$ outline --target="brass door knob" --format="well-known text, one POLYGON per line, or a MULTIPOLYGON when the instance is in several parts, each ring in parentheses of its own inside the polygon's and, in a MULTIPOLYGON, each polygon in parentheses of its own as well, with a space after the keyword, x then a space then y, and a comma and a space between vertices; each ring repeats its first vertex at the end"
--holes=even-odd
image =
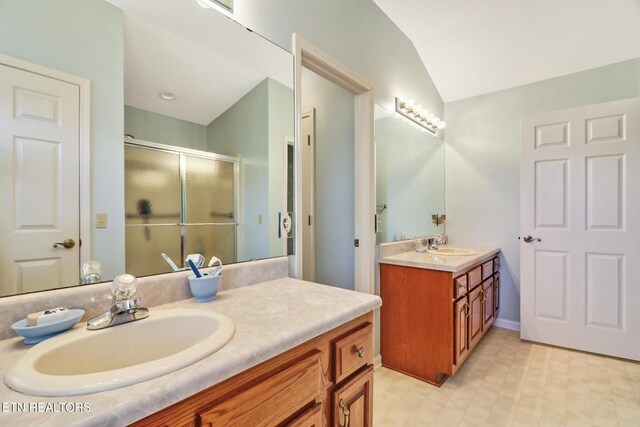
POLYGON ((365 348, 363 347, 361 347, 356 349, 356 352, 359 358, 363 358, 365 354, 365 348))
POLYGON ((75 241, 72 239, 66 239, 62 242, 58 242, 53 244, 54 249, 55 248, 58 248, 58 246, 62 246, 67 249, 70 249, 74 247, 75 245, 75 241))

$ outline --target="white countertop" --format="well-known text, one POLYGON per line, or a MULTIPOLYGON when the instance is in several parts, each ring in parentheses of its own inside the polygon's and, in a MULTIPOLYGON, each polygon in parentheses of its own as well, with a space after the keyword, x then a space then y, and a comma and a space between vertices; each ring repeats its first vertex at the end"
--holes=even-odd
POLYGON ((476 255, 462 256, 453 256, 439 255, 426 252, 424 253, 418 253, 413 250, 406 252, 380 257, 379 262, 383 264, 390 264, 450 272, 455 273, 459 272, 483 260, 491 257, 500 252, 500 248, 494 247, 471 246, 453 245, 447 245, 445 247, 470 249, 478 253, 476 255))
MULTIPOLYGON (((13 391, 2 382, 0 386, 0 425, 95 426, 120 426, 132 423, 280 354, 380 306, 382 301, 378 296, 360 293, 289 278, 284 278, 220 293, 218 300, 199 304, 190 299, 150 308, 152 316, 154 311, 169 308, 187 308, 216 311, 225 314, 235 321, 236 331, 230 342, 219 351, 188 367, 148 381, 105 392, 62 398, 32 397, 13 391), (58 412, 28 412, 18 413, 9 411, 17 403, 54 404, 52 409, 58 412), (62 403, 90 404, 90 412, 65 412, 62 403)), ((22 337, 0 341, 0 375, 4 376, 10 365, 30 348, 22 343, 22 337)))

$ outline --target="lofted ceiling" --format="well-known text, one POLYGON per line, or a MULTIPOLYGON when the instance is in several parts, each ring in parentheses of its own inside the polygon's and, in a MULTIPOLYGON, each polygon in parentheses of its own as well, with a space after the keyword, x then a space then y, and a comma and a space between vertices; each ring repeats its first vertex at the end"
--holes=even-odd
POLYGON ((267 77, 271 78, 289 87, 293 87, 292 54, 251 32, 215 10, 202 8, 193 0, 154 0, 152 8, 148 2, 136 0, 107 0, 124 10, 124 96, 126 105, 203 125, 207 125, 267 77), (175 94, 175 100, 168 102, 160 98, 159 92, 169 92, 175 94))
POLYGON ((581 71, 640 57, 640 0, 373 0, 407 36, 414 44, 426 68, 445 102, 449 102, 581 71))

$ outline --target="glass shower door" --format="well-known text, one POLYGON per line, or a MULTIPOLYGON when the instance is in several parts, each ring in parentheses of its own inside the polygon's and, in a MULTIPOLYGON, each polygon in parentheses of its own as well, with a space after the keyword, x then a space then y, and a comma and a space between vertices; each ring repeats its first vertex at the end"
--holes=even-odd
POLYGON ((138 276, 162 273, 168 271, 168 266, 160 254, 165 253, 180 266, 182 257, 181 238, 181 198, 180 155, 175 153, 137 146, 125 145, 125 262, 126 272, 138 276))
POLYGON ((228 161, 205 157, 183 154, 185 213, 185 240, 187 253, 201 253, 209 258, 214 255, 221 259, 223 263, 236 262, 236 228, 237 224, 235 192, 236 188, 235 163, 228 161))

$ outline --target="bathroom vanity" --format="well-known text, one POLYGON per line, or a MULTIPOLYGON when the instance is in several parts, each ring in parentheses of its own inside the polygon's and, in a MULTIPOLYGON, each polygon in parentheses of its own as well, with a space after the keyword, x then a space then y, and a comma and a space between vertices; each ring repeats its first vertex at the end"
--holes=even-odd
MULTIPOLYGON (((234 277, 234 283, 223 283, 224 290, 215 301, 197 304, 190 298, 150 307, 149 319, 113 327, 114 330, 144 324, 168 309, 198 310, 223 314, 235 322, 235 334, 223 348, 199 361, 174 372, 124 387, 94 393, 60 397, 36 397, 19 393, 0 383, 0 401, 21 403, 36 402, 54 405, 78 401, 91 407, 89 412, 40 412, 0 413, 0 424, 28 425, 38 423, 50 426, 195 425, 344 425, 348 417, 350 426, 371 426, 373 358, 373 310, 381 305, 380 297, 283 277, 235 288, 244 280, 286 269, 287 258, 281 258, 228 266, 227 279, 234 277)), ((18 337, 0 340, 0 374, 4 377, 7 370, 30 349, 18 337)), ((160 284, 158 277, 142 278, 139 292, 150 296, 153 287, 170 285, 177 293, 188 287, 184 273, 173 273, 160 284)), ((17 297, 23 302, 44 298, 41 293, 17 297)), ((96 287, 109 293, 109 283, 96 287)), ((82 293, 86 288, 74 288, 82 293)), ((86 328, 84 323, 75 328, 86 328)))
MULTIPOLYGON (((381 353, 383 366, 439 386, 450 376, 454 375, 494 322, 499 310, 500 282, 498 248, 474 247, 464 247, 475 254, 466 256, 440 255, 432 253, 417 253, 411 250, 405 252, 386 254, 382 249, 380 259, 380 293, 385 305, 381 310, 381 353)), ((451 247, 450 252, 454 252, 457 247, 451 247)))
POLYGON ((270 425, 311 426, 337 425, 372 426, 373 369, 373 314, 369 312, 297 347, 133 424, 138 427, 145 426, 172 425, 227 426, 235 425, 248 426, 270 425))

